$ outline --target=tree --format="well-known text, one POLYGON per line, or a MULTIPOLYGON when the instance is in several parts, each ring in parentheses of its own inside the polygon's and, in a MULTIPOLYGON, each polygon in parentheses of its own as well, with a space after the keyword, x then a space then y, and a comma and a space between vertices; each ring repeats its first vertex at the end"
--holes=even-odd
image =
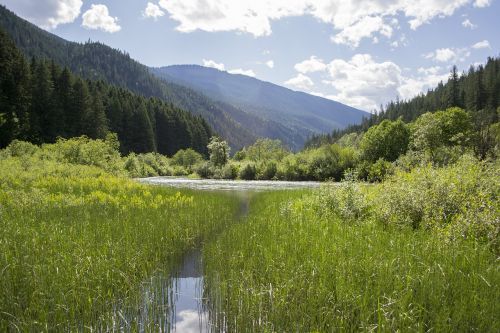
POLYGON ((385 120, 378 125, 372 127, 366 132, 361 141, 360 145, 362 154, 362 158, 370 162, 374 162, 381 158, 390 162, 395 161, 398 157, 406 152, 408 148, 410 132, 405 123, 400 119, 395 121, 385 120))
POLYGON ((220 139, 219 137, 213 136, 210 141, 207 147, 209 151, 210 158, 210 162, 216 167, 222 167, 228 162, 229 158, 230 148, 227 142, 220 139))

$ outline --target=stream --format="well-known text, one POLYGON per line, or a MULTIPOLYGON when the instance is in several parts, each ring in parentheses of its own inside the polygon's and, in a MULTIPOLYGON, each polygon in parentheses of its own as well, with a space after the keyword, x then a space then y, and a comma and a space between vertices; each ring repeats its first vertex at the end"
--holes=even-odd
MULTIPOLYGON (((208 312, 204 309, 203 288, 203 265, 201 246, 185 254, 180 265, 173 275, 166 277, 155 277, 143 284, 143 300, 141 308, 141 315, 138 321, 140 325, 139 332, 146 332, 151 331, 187 333, 212 332, 208 312)), ((252 181, 206 180, 166 177, 152 177, 148 178, 138 179, 141 183, 171 187, 210 191, 233 191, 234 195, 240 198, 241 206, 237 217, 238 221, 244 219, 249 212, 251 196, 256 191, 278 190, 312 188, 318 188, 322 184, 317 182, 252 181)))

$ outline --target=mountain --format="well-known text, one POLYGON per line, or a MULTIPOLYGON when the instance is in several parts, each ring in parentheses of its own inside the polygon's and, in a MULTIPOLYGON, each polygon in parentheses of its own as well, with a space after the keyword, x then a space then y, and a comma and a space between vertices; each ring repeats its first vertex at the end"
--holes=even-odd
POLYGON ((217 102, 200 93, 188 88, 172 83, 168 83, 151 74, 148 67, 130 58, 128 54, 99 43, 90 42, 82 44, 68 41, 41 29, 16 15, 4 7, 0 5, 0 28, 4 29, 17 46, 27 58, 48 59, 63 67, 68 67, 72 73, 84 78, 94 80, 102 80, 110 84, 127 89, 135 93, 148 97, 156 97, 178 108, 189 111, 196 115, 201 115, 216 132, 228 141, 235 150, 254 142, 259 135, 250 132, 247 126, 234 119, 247 120, 264 128, 271 126, 259 118, 248 115, 232 106, 217 102))
POLYGON ((293 133, 297 133, 299 141, 295 143, 301 146, 306 138, 312 134, 329 132, 335 129, 342 129, 349 125, 360 123, 364 117, 369 117, 368 113, 331 100, 292 90, 247 76, 236 74, 196 65, 176 65, 159 68, 153 68, 152 72, 162 79, 200 91, 215 100, 229 104, 248 113, 283 125, 293 133))
POLYGON ((267 137, 281 140, 292 149, 300 149, 306 139, 315 133, 328 132, 335 128, 342 128, 351 123, 359 123, 364 113, 335 102, 293 91, 267 83, 241 76, 229 76, 230 80, 225 82, 233 82, 235 87, 227 87, 224 83, 225 91, 231 91, 232 98, 220 98, 209 89, 200 89, 172 76, 166 78, 161 69, 153 70, 130 58, 128 54, 100 43, 93 42, 81 43, 70 42, 41 29, 17 16, 3 6, 0 6, 0 28, 4 29, 27 58, 48 59, 63 67, 68 67, 72 73, 80 77, 96 81, 101 80, 118 87, 124 88, 146 97, 154 97, 204 118, 213 130, 228 141, 235 151, 252 143, 259 137, 267 137), (248 100, 241 98, 245 91, 256 91, 258 86, 261 97, 248 100))
POLYGON ((126 89, 113 86, 101 81, 85 80, 72 74, 67 68, 62 68, 52 61, 32 59, 29 63, 1 27, 0 30, 0 149, 5 147, 14 140, 23 140, 39 144, 55 142, 59 137, 66 138, 85 135, 93 139, 105 139, 110 131, 117 134, 122 154, 156 152, 171 156, 181 149, 192 148, 208 156, 207 145, 212 134, 211 130, 203 118, 176 108, 156 98, 148 98, 133 93, 126 89))

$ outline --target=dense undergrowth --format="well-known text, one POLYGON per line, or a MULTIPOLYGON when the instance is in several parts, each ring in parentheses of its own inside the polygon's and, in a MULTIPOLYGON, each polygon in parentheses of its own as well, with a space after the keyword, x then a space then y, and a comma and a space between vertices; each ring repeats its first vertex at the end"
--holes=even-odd
POLYGON ((28 144, 16 142, 0 154, 0 331, 71 331, 125 329, 138 329, 138 313, 127 314, 125 309, 138 309, 138 302, 142 302, 141 283, 158 274, 167 276, 184 252, 232 221, 238 207, 237 199, 222 195, 179 191, 164 188, 141 185, 122 176, 126 174, 118 151, 103 141, 78 142, 70 140, 39 148, 28 144))
POLYGON ((500 266, 498 262, 500 221, 498 198, 500 189, 498 165, 483 163, 469 157, 463 157, 458 163, 438 170, 429 165, 417 168, 410 172, 399 171, 382 184, 361 185, 348 177, 342 184, 327 186, 317 192, 278 192, 263 194, 253 201, 247 222, 233 226, 205 248, 206 279, 213 313, 219 313, 217 324, 226 331, 298 332, 365 331, 383 331, 492 332, 500 330, 498 315, 500 311, 500 266))

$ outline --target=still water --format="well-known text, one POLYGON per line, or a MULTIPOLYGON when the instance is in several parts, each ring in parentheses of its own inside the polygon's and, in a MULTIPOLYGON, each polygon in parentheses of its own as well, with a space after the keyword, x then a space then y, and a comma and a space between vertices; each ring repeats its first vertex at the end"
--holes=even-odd
MULTIPOLYGON (((169 277, 156 277, 144 283, 143 292, 143 303, 141 307, 140 331, 146 332, 151 330, 165 332, 192 333, 217 331, 211 327, 209 313, 204 309, 208 300, 203 299, 203 260, 200 247, 184 255, 180 265, 173 275, 169 277)), ((259 191, 297 189, 311 189, 320 187, 322 183, 316 182, 255 181, 211 180, 204 180, 168 177, 152 177, 139 179, 141 183, 179 188, 212 191, 232 191, 235 196, 239 197, 241 202, 239 215, 236 220, 243 220, 248 213, 252 193, 259 191)))

